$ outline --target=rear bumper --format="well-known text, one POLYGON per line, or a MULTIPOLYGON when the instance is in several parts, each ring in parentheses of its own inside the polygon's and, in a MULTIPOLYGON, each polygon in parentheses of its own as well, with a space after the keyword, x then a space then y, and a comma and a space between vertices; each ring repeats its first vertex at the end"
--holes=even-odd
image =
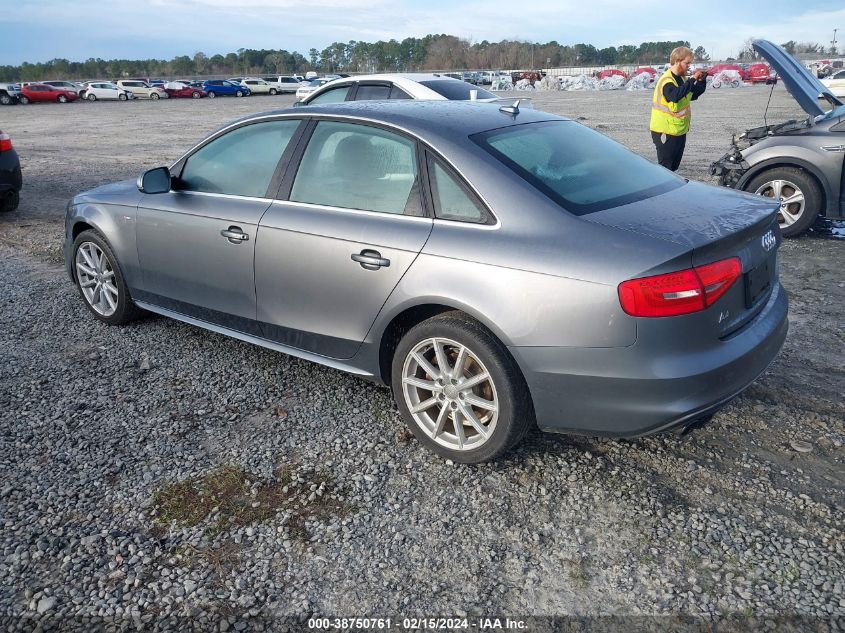
POLYGON ((690 424, 716 411, 747 388, 770 364, 782 346, 788 329, 788 301, 784 289, 778 284, 761 312, 739 332, 704 351, 688 352, 682 349, 650 350, 639 343, 625 348, 510 348, 526 379, 533 401, 537 422, 542 430, 590 435, 627 437, 651 434, 690 424))

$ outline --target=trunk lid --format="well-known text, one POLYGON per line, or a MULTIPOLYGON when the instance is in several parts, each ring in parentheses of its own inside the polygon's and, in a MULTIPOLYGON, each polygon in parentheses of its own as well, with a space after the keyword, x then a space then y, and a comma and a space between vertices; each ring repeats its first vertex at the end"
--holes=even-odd
POLYGON ((826 113, 819 102, 820 95, 835 107, 843 104, 838 98, 800 63, 780 46, 766 40, 755 40, 752 44, 754 49, 768 61, 782 79, 787 89, 805 111, 812 116, 819 116, 826 113))
POLYGON ((614 227, 688 247, 686 260, 673 258, 653 270, 643 272, 640 277, 699 266, 733 257, 740 258, 742 273, 728 292, 705 311, 715 313, 710 332, 721 339, 738 330, 760 311, 777 283, 777 248, 781 241, 777 220, 778 203, 762 197, 691 181, 679 188, 648 199, 582 216, 583 220, 614 227))

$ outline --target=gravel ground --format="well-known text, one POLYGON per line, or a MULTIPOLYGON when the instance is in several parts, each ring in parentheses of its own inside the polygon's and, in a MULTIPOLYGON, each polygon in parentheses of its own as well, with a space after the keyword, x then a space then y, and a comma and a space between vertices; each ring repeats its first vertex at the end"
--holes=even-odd
MULTIPOLYGON (((116 329, 91 318, 59 264, 64 204, 75 192, 168 163, 211 129, 242 114, 289 104, 290 96, 246 99, 52 105, 0 108, 0 129, 9 132, 22 157, 25 185, 19 210, 0 219, 0 622, 5 630, 118 628, 176 630, 301 630, 312 615, 393 617, 445 616, 637 616, 625 626, 686 629, 723 617, 741 630, 769 627, 822 630, 845 629, 845 498, 843 377, 845 304, 845 242, 808 236, 786 242, 781 251, 781 275, 791 299, 789 338, 768 372, 704 428, 684 438, 671 435, 628 441, 533 434, 519 449, 493 465, 466 466, 440 461, 405 432, 387 390, 335 371, 154 316, 116 329)), ((725 151, 731 133, 761 123, 767 88, 711 91, 698 103, 681 173, 707 181, 706 166, 725 151)), ((647 122, 650 93, 536 93, 535 107, 574 116, 653 160, 647 122)), ((801 115, 784 90, 775 88, 769 121, 801 115)), ((561 624, 536 618, 527 624, 539 630, 561 624)))

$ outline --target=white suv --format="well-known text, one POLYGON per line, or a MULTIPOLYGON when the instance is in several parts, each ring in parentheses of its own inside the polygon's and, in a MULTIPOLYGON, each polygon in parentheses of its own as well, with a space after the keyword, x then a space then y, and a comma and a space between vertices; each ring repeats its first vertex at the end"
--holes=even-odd
POLYGON ((272 85, 281 93, 295 93, 301 84, 300 80, 292 76, 276 76, 274 77, 264 77, 263 80, 272 85))
POLYGON ((248 77, 241 80, 240 85, 247 87, 252 94, 266 94, 275 95, 280 91, 273 85, 259 78, 248 77))

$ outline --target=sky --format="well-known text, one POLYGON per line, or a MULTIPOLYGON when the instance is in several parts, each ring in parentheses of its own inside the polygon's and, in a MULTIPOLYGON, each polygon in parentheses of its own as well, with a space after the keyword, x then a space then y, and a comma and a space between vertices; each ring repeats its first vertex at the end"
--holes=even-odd
POLYGON ((79 62, 88 58, 165 59, 202 52, 209 56, 236 51, 240 48, 296 50, 307 57, 309 48, 322 49, 334 42, 390 40, 444 33, 475 42, 509 40, 543 43, 554 40, 561 44, 588 43, 600 48, 651 41, 688 40, 693 48, 704 46, 714 60, 736 55, 748 38, 759 37, 782 43, 790 40, 822 43, 829 47, 837 27, 837 48, 845 52, 845 3, 841 0, 745 0, 713 0, 703 3, 644 0, 536 0, 525 7, 512 0, 21 0, 0 0, 0 65, 17 65, 23 62, 44 62, 57 57, 79 62))

